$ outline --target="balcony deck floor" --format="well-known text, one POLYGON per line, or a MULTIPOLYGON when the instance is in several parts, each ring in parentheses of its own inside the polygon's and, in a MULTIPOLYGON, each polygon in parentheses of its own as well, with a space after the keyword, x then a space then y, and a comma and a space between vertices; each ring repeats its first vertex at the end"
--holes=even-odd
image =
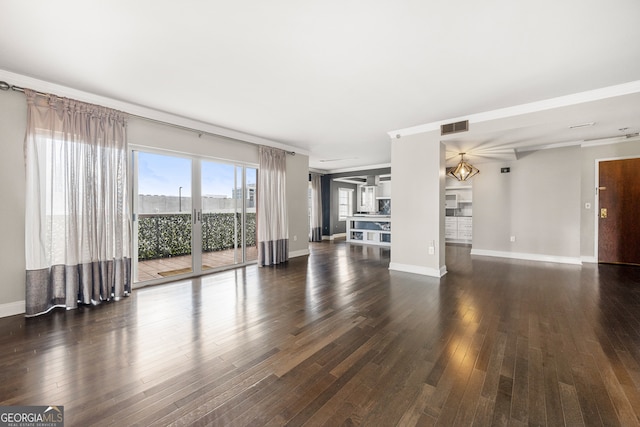
MULTIPOLYGON (((180 256, 141 261, 138 262, 138 269, 137 276, 133 282, 140 282, 162 278, 174 274, 183 270, 186 272, 190 271, 192 259, 191 255, 180 256)), ((234 264, 234 249, 218 251, 203 253, 202 258, 202 264, 208 269, 226 266, 234 264)), ((257 246, 247 247, 247 261, 257 260, 257 246)))

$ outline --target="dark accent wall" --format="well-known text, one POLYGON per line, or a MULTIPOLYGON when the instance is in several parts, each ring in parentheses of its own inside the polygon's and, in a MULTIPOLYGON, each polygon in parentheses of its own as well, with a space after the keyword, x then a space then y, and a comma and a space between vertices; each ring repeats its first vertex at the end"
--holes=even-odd
POLYGON ((323 175, 322 178, 323 228, 323 236, 330 236, 341 233, 346 233, 346 221, 338 221, 338 188, 353 188, 353 206, 357 211, 357 185, 333 181, 334 178, 368 175, 382 175, 391 173, 391 167, 387 168, 383 168, 339 173, 323 175))
POLYGON ((331 185, 332 181, 330 175, 323 175, 321 179, 321 183, 322 187, 321 189, 322 203, 322 236, 328 236, 332 234, 330 232, 331 228, 331 185))

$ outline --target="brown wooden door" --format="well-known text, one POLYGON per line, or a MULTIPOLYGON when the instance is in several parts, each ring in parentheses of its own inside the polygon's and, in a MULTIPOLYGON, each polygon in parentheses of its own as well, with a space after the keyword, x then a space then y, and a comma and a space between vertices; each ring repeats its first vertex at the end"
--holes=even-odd
POLYGON ((640 265, 640 158, 599 162, 599 194, 598 259, 600 263, 616 263, 640 265))

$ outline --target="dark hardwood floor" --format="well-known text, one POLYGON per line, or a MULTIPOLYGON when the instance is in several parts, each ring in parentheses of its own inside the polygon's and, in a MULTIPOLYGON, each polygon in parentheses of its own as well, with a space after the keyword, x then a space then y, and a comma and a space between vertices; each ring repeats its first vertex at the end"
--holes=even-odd
POLYGON ((128 299, 94 308, 55 312, 32 320, 17 316, 0 319, 0 405, 64 405, 66 426, 109 425, 255 425, 357 425, 374 426, 553 425, 639 425, 640 406, 640 268, 610 265, 562 265, 470 256, 468 246, 447 247, 448 274, 440 279, 388 271, 389 249, 325 242, 311 245, 311 256, 292 259, 286 266, 274 268, 250 267, 136 291, 128 299))

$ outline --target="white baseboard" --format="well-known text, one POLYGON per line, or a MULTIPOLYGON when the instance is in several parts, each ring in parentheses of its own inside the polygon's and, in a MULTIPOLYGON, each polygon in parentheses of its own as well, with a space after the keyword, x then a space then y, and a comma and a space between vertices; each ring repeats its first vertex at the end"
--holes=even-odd
POLYGON ((471 249, 471 255, 475 255, 516 259, 533 261, 544 262, 548 262, 578 265, 582 265, 581 259, 577 257, 566 257, 549 255, 524 253, 488 250, 476 249, 471 249))
POLYGON ((24 314, 26 310, 26 306, 25 301, 16 301, 10 303, 0 304, 0 318, 5 317, 21 314, 24 314))
POLYGON ((290 252, 289 253, 289 258, 293 258, 303 256, 309 255, 310 253, 309 249, 303 249, 305 250, 301 250, 290 252))
POLYGON ((597 264, 598 263, 598 259, 596 257, 590 256, 582 256, 581 259, 582 263, 593 263, 597 264))
POLYGON ((344 233, 337 233, 330 236, 323 235, 322 238, 322 240, 329 240, 331 241, 337 238, 346 238, 346 232, 344 233))
POLYGON ((411 265, 396 263, 389 263, 389 270, 392 270, 416 274, 439 278, 443 276, 447 273, 446 265, 441 266, 439 269, 435 269, 427 267, 411 265))

